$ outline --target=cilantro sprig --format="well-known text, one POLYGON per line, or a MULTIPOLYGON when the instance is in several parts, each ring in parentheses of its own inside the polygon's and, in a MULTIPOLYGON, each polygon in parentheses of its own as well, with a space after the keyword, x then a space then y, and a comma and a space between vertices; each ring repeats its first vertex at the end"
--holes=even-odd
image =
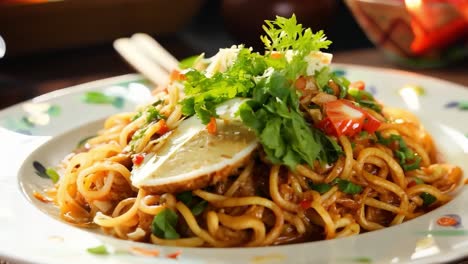
POLYGON ((240 48, 237 58, 231 67, 224 72, 218 72, 210 77, 206 76, 203 72, 193 69, 185 73, 186 80, 184 84, 184 91, 187 96, 182 102, 182 113, 187 116, 196 114, 203 124, 207 124, 212 116, 216 116, 216 105, 233 98, 238 97, 249 97, 255 84, 253 81, 253 77, 261 74, 266 70, 267 66, 261 55, 254 53, 249 49, 245 48, 240 48))
POLYGON ((323 31, 319 31, 314 34, 310 28, 304 29, 301 24, 297 23, 296 16, 293 14, 291 18, 287 18, 276 16, 276 20, 265 20, 266 25, 262 26, 267 36, 261 36, 261 39, 265 45, 265 48, 270 51, 283 51, 292 50, 300 52, 304 55, 314 50, 327 49, 331 42, 332 41, 327 40, 323 31))
POLYGON ((191 191, 186 191, 180 193, 176 195, 177 200, 181 201, 182 202, 192 210, 193 215, 197 216, 201 214, 205 209, 208 205, 208 202, 198 197, 193 195, 191 191))
MULTIPOLYGON (((315 33, 299 24, 294 15, 290 18, 278 17, 273 21, 266 21, 264 28, 266 35, 260 38, 265 44, 266 54, 262 55, 242 46, 236 48, 237 55, 231 66, 224 71, 207 74, 203 70, 189 69, 185 72, 184 91, 186 96, 182 103, 182 113, 186 116, 196 115, 205 124, 209 123, 211 117, 216 117, 216 106, 223 102, 236 97, 251 98, 240 106, 239 112, 242 122, 255 132, 269 160, 275 164, 284 164, 294 170, 297 164, 304 163, 312 165, 315 160, 327 163, 335 161, 341 153, 341 148, 335 139, 328 137, 308 123, 299 107, 299 95, 293 84, 298 77, 306 74, 308 64, 304 57, 312 52, 327 48, 331 43, 321 31, 315 33), (273 52, 278 52, 281 56, 271 56, 273 52)), ((342 94, 343 98, 346 93, 347 80, 327 72, 326 81, 333 79, 343 90, 342 94)))
POLYGON ((176 239, 180 237, 180 236, 176 230, 176 226, 178 222, 178 214, 172 210, 167 208, 161 211, 154 217, 151 225, 151 229, 153 234, 160 238, 169 239, 176 239))
POLYGON ((361 193, 363 189, 360 185, 354 184, 353 182, 339 178, 335 179, 329 183, 319 183, 317 184, 309 183, 310 188, 320 193, 321 194, 323 194, 327 192, 334 186, 338 186, 338 189, 343 192, 347 194, 356 194, 361 193))
POLYGON ((259 139, 268 158, 273 164, 284 164, 294 170, 297 164, 306 163, 313 165, 314 160, 318 159, 324 162, 332 162, 337 158, 341 148, 335 143, 333 139, 327 137, 320 131, 310 126, 305 120, 299 108, 299 100, 295 91, 284 75, 279 72, 273 71, 271 75, 259 82, 254 89, 253 95, 252 99, 241 105, 239 112, 242 120, 245 125, 253 129, 259 139))

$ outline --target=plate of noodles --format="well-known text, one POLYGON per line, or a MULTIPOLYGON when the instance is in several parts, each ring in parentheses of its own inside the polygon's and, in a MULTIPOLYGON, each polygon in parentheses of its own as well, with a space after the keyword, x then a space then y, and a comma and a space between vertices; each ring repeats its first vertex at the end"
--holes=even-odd
POLYGON ((0 187, 0 258, 13 262, 58 263, 173 263, 419 263, 447 261, 466 256, 468 248, 468 210, 464 203, 468 198, 464 175, 468 169, 468 105, 468 89, 460 85, 408 72, 351 65, 331 64, 332 55, 323 51, 331 44, 320 31, 315 33, 301 27, 294 17, 266 21, 264 41, 266 52, 259 53, 240 45, 222 49, 213 57, 195 56, 183 61, 171 74, 166 86, 155 88, 142 76, 134 74, 107 79, 55 91, 0 111, 0 133, 2 140, 0 187))

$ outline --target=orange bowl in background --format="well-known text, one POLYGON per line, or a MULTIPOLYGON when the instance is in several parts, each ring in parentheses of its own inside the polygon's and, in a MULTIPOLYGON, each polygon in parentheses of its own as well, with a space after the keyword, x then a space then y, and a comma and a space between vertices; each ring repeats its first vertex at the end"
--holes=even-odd
POLYGON ((345 1, 358 23, 371 41, 392 60, 403 66, 418 68, 440 67, 462 59, 468 57, 468 1, 464 0, 345 0, 345 1))

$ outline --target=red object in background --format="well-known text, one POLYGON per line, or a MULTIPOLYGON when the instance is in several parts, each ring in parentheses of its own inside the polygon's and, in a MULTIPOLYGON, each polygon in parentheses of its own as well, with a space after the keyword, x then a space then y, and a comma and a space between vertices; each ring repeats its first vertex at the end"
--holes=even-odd
POLYGON ((48 2, 48 0, 1 0, 0 3, 0 5, 7 5, 24 4, 35 4, 48 2))
POLYGON ((462 38, 468 34, 468 0, 405 0, 406 7, 412 16, 411 23, 411 27, 415 36, 411 45, 411 49, 415 55, 423 55, 433 50, 442 49, 462 38))
MULTIPOLYGON (((460 18, 453 21, 439 29, 430 32, 426 34, 416 35, 414 40, 411 45, 411 49, 416 55, 420 54, 424 54, 432 50, 437 49, 443 48, 449 45, 468 33, 468 23, 464 18, 460 18)), ((412 27, 417 27, 413 21, 412 23, 412 27)))

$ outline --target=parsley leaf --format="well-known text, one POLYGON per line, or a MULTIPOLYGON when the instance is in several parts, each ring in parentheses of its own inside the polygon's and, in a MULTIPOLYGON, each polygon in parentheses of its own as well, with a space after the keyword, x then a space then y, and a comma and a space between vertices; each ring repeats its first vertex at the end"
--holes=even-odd
POLYGON ((252 99, 242 104, 239 111, 242 120, 244 124, 254 130, 258 137, 268 158, 272 163, 279 164, 284 164, 294 170, 297 164, 306 162, 311 165, 315 159, 319 159, 325 162, 332 160, 331 156, 337 156, 338 154, 336 149, 332 142, 319 131, 308 124, 303 117, 299 109, 299 100, 297 95, 285 76, 281 72, 275 71, 271 73, 271 75, 258 82, 254 89, 252 99), (328 152, 326 152, 324 146, 320 142, 328 142, 327 148, 328 152))
POLYGON ((381 144, 388 146, 395 142, 397 143, 398 147, 397 149, 393 149, 393 153, 398 160, 400 165, 404 171, 408 171, 417 169, 420 167, 421 157, 415 153, 408 147, 403 139, 400 135, 393 134, 386 138, 382 136, 380 132, 375 132, 378 142, 381 144))
POLYGON ((152 233, 160 238, 169 239, 176 239, 180 237, 175 228, 178 221, 178 217, 177 213, 170 209, 166 208, 160 212, 154 217, 151 225, 152 233))
POLYGON ((176 195, 177 200, 181 201, 182 202, 186 205, 189 206, 191 203, 194 197, 192 194, 192 191, 185 191, 176 195))
POLYGON ((293 50, 298 51, 304 55, 309 53, 314 50, 327 49, 331 42, 332 41, 327 40, 322 30, 313 34, 310 28, 304 29, 301 24, 297 23, 296 16, 293 14, 291 18, 287 18, 276 16, 276 20, 265 20, 266 25, 262 26, 267 36, 261 36, 261 39, 265 45, 266 49, 270 51, 280 51, 293 50))
POLYGON ((182 202, 192 210, 193 215, 197 216, 201 214, 204 211, 208 204, 208 202, 199 198, 200 197, 193 196, 192 192, 190 191, 186 191, 180 193, 176 195, 177 200, 181 201, 182 202))
POLYGON ((333 183, 331 184, 337 184, 340 191, 341 191, 348 194, 357 194, 361 192, 362 192, 362 187, 358 185, 353 183, 350 181, 338 178, 337 178, 331 182, 333 183))
POLYGON ((320 193, 321 194, 323 194, 329 191, 332 187, 332 185, 325 183, 321 183, 317 184, 309 184, 310 188, 320 193))
POLYGON ((191 209, 191 211, 194 216, 198 216, 199 215, 204 211, 208 204, 209 203, 205 200, 203 200, 193 206, 191 209))
POLYGON ((339 98, 343 98, 347 95, 348 91, 348 87, 350 83, 344 76, 339 76, 336 72, 330 71, 332 70, 328 67, 324 67, 318 71, 315 72, 314 77, 316 79, 316 83, 319 89, 324 92, 331 94, 335 93, 334 92, 328 84, 328 83, 331 79, 340 89, 340 91, 339 98))
POLYGON ((348 93, 360 106, 369 108, 379 113, 381 113, 382 109, 382 107, 375 99, 372 94, 367 91, 363 90, 355 89, 349 89, 348 93))
POLYGON ((432 204, 437 201, 436 197, 426 192, 424 192, 420 194, 420 196, 423 200, 423 206, 426 207, 432 204))
POLYGON ((250 49, 244 48, 240 48, 236 61, 224 73, 218 72, 209 78, 202 72, 193 69, 185 73, 186 79, 184 83, 184 90, 187 96, 182 102, 182 113, 187 116, 196 115, 205 125, 209 122, 211 117, 216 116, 216 105, 233 98, 238 97, 246 97, 250 96, 254 86, 253 77, 262 74, 266 69, 267 65, 262 56, 257 53, 253 53, 250 49))
POLYGON ((154 106, 149 106, 146 110, 147 114, 146 115, 146 122, 149 123, 150 123, 155 120, 166 119, 166 117, 159 112, 154 106))
MULTIPOLYGON (((262 55, 242 46, 228 52, 236 52, 235 60, 224 71, 207 74, 201 70, 190 69, 185 72, 184 91, 186 96, 182 102, 182 113, 186 116, 196 115, 205 124, 209 123, 211 117, 216 117, 216 106, 223 102, 236 97, 252 98, 242 104, 239 109, 239 115, 244 124, 253 130, 259 139, 269 160, 276 164, 284 164, 294 170, 297 164, 302 163, 312 164, 316 159, 322 162, 334 162, 342 152, 341 148, 335 140, 326 136, 320 131, 311 126, 305 119, 302 112, 299 108, 299 95, 293 85, 298 76, 306 74, 308 64, 304 57, 312 52, 328 47, 331 43, 326 38, 322 31, 313 34, 311 29, 304 29, 297 21, 295 15, 290 18, 277 17, 275 21, 266 21, 264 28, 266 35, 261 37, 268 53, 262 55), (273 56, 273 51, 278 52, 280 56, 273 56)), ((334 74, 327 69, 326 78, 327 82, 331 79, 343 88, 342 94, 344 98, 349 82, 343 77, 334 74)))

